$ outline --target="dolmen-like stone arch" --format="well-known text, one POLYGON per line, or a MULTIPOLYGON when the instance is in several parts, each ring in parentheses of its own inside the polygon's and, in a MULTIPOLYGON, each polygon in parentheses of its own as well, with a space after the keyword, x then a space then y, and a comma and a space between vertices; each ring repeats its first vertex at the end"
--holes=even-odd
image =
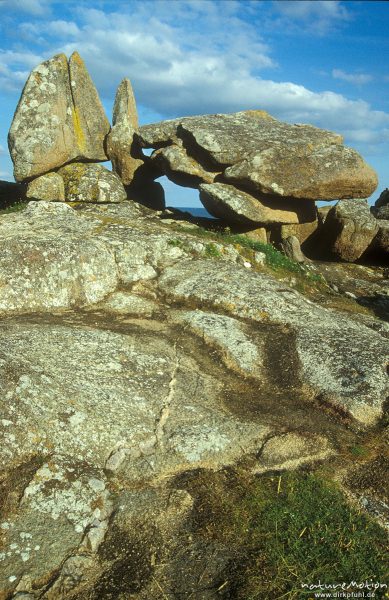
POLYGON ((377 188, 377 175, 356 151, 344 145, 341 135, 309 125, 283 123, 260 109, 227 114, 203 115, 176 119, 139 127, 135 100, 130 81, 125 78, 119 85, 115 100, 111 127, 95 87, 79 54, 75 51, 69 59, 61 53, 37 66, 31 73, 23 90, 9 133, 9 149, 14 165, 15 180, 27 186, 26 196, 32 200, 116 203, 129 199, 139 201, 160 210, 164 208, 163 188, 155 181, 164 175, 177 184, 198 189, 201 202, 210 214, 236 229, 255 230, 262 241, 279 241, 294 235, 301 244, 316 233, 319 226, 322 231, 321 239, 340 259, 355 260, 378 238, 382 247, 387 246, 388 230, 386 221, 379 224, 365 200, 377 188), (317 200, 340 201, 327 215, 320 215, 315 205, 317 200), (100 163, 105 161, 112 161, 112 172, 100 163), (153 150, 149 157, 144 152, 145 148, 153 150))

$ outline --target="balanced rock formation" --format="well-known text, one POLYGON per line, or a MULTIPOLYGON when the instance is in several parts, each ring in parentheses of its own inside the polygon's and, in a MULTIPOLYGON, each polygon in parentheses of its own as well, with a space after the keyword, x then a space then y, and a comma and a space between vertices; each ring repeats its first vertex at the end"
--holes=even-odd
POLYGON ((265 224, 271 222, 288 223, 312 222, 317 218, 312 216, 314 208, 305 219, 296 216, 302 206, 320 199, 359 198, 371 195, 377 186, 377 175, 363 160, 357 152, 343 145, 341 136, 309 125, 291 125, 278 121, 264 111, 244 111, 232 114, 221 114, 182 118, 141 127, 138 136, 140 146, 155 149, 150 161, 156 164, 162 174, 181 185, 201 188, 200 199, 211 213, 233 223, 251 222, 265 224))
POLYGON ((80 56, 75 52, 68 62, 65 54, 59 54, 37 66, 31 73, 24 88, 12 122, 8 138, 9 149, 14 165, 14 174, 16 181, 24 181, 56 169, 71 161, 103 161, 107 160, 104 148, 105 139, 110 129, 110 125, 106 117, 95 88, 80 56))
POLYGON ((90 163, 72 163, 60 168, 57 175, 62 177, 64 184, 66 200, 70 202, 113 203, 117 203, 126 200, 127 196, 126 192, 122 183, 118 176, 101 165, 90 163))
POLYGON ((124 185, 129 185, 133 180, 135 172, 144 162, 133 156, 134 150, 134 135, 139 127, 135 100, 131 84, 128 79, 123 79, 119 86, 116 94, 113 112, 113 125, 107 139, 107 153, 112 163, 114 172, 118 174, 124 185))
POLYGON ((340 259, 352 262, 360 258, 371 243, 378 231, 378 222, 371 213, 367 201, 363 199, 355 200, 343 200, 337 203, 329 212, 322 230, 322 236, 335 256, 340 259))

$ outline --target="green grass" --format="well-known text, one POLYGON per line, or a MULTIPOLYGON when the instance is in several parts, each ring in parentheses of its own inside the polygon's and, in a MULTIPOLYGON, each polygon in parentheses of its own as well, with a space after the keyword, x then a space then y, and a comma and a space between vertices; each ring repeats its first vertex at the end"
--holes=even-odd
POLYGON ((20 212, 26 208, 28 203, 24 201, 20 201, 9 205, 3 208, 0 207, 0 214, 7 214, 16 212, 20 212))
MULTIPOLYGON (((282 274, 293 274, 301 276, 313 284, 319 284, 324 282, 323 277, 318 274, 312 273, 303 266, 287 257, 272 245, 256 241, 243 234, 231 234, 229 229, 221 230, 208 230, 200 227, 195 229, 186 227, 180 227, 178 231, 205 239, 211 239, 220 243, 233 245, 240 251, 251 261, 253 252, 261 252, 265 254, 266 258, 266 264, 269 268, 282 274)), ((207 255, 210 257, 217 255, 208 251, 207 255)), ((218 252, 217 256, 220 256, 220 252, 218 252)))
MULTIPOLYGON (((332 483, 314 474, 295 472, 276 476, 261 477, 248 484, 225 486, 222 493, 205 492, 201 506, 205 519, 202 523, 203 532, 230 548, 235 548, 235 557, 224 574, 223 584, 227 595, 220 597, 238 600, 275 600, 279 598, 298 599, 314 598, 314 593, 301 587, 302 583, 311 585, 320 581, 327 584, 356 581, 358 583, 371 580, 388 583, 385 571, 385 552, 386 534, 380 527, 348 504, 339 489, 332 483)), ((386 597, 382 591, 375 594, 376 599, 386 597)))
POLYGON ((221 255, 220 251, 214 243, 206 243, 204 253, 206 257, 211 258, 219 258, 221 255))

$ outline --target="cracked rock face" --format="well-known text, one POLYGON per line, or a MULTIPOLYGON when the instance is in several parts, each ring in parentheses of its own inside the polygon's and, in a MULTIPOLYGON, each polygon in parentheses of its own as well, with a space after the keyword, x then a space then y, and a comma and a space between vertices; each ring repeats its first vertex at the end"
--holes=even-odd
POLYGON ((221 574, 233 558, 228 548, 197 537, 192 527, 199 515, 196 495, 184 482, 198 478, 211 488, 214 474, 241 471, 247 477, 333 459, 347 444, 354 429, 374 424, 381 414, 386 392, 387 327, 373 317, 357 318, 318 306, 266 271, 263 261, 249 268, 235 247, 217 242, 218 257, 205 259, 209 240, 172 227, 143 206, 130 202, 102 205, 81 203, 74 209, 63 202, 30 202, 24 212, 0 215, 0 464, 0 598, 60 600, 115 598, 160 599, 162 589, 169 600, 189 591, 196 597, 217 600, 221 574))
MULTIPOLYGON (((191 158, 209 171, 222 171, 219 181, 235 184, 249 191, 253 190, 263 194, 285 198, 317 200, 322 199, 357 198, 370 196, 377 187, 377 175, 363 160, 357 152, 343 145, 341 136, 309 125, 291 125, 278 121, 264 111, 244 111, 232 114, 222 114, 188 117, 141 127, 139 134, 140 143, 145 147, 160 148, 174 144, 182 145, 191 158)), ((174 171, 174 165, 170 161, 169 169, 174 171)))
POLYGON ((320 402, 350 414, 364 425, 372 424, 380 417, 387 392, 386 354, 389 348, 387 339, 367 327, 361 326, 333 311, 316 306, 297 292, 280 286, 278 282, 260 274, 249 272, 240 267, 231 268, 229 264, 205 264, 201 261, 194 262, 182 261, 179 265, 167 269, 160 279, 161 289, 172 299, 200 304, 226 311, 236 317, 247 318, 259 323, 281 324, 289 328, 295 337, 293 344, 298 356, 302 379, 310 386, 312 393, 320 402), (206 287, 200 284, 206 266, 208 281, 206 287))
POLYGON ((43 174, 76 159, 83 160, 103 161, 107 159, 104 149, 104 141, 110 127, 92 81, 79 54, 74 52, 68 63, 65 54, 59 54, 37 66, 31 73, 24 88, 11 125, 8 138, 9 149, 14 165, 14 174, 16 181, 24 181, 43 174))
MULTIPOLYGON (((274 436, 285 424, 276 425, 269 420, 255 421, 235 415, 222 404, 224 384, 210 370, 201 368, 181 334, 162 326, 155 331, 123 325, 116 331, 91 326, 88 321, 75 323, 16 320, 0 326, 1 396, 7 400, 1 409, 0 434, 3 439, 1 455, 2 470, 6 475, 4 487, 5 511, 1 516, 2 550, 0 554, 0 566, 8 593, 18 588, 25 592, 46 586, 62 568, 59 581, 65 580, 71 564, 81 580, 88 563, 105 539, 109 525, 108 520, 115 506, 126 504, 115 492, 112 478, 119 477, 122 485, 145 485, 145 481, 157 481, 187 470, 209 467, 214 469, 234 463, 238 458, 258 451, 270 436, 274 436), (18 495, 14 497, 12 479, 15 475, 21 488, 18 495), (79 555, 84 555, 87 564, 77 563, 79 555), (55 530, 55 543, 47 532, 55 530)), ((256 377, 261 376, 255 363, 260 361, 260 350, 231 319, 222 319, 205 314, 200 320, 189 313, 187 319, 224 346, 219 335, 226 335, 226 326, 234 333, 226 337, 231 346, 244 343, 239 352, 232 349, 226 359, 256 377)), ((297 437, 291 451, 275 455, 280 463, 288 459, 312 460, 312 456, 327 456, 333 451, 325 438, 297 437), (304 452, 296 452, 295 443, 302 445, 304 452)), ((60 586, 57 582, 45 597, 53 599, 60 586)), ((265 468, 269 459, 266 455, 258 467, 265 468)))

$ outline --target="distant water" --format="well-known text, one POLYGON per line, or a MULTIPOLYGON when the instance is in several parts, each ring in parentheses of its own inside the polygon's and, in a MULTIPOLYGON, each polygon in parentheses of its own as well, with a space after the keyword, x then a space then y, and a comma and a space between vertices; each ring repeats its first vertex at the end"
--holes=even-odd
POLYGON ((199 217, 214 218, 205 208, 201 207, 190 207, 184 206, 186 207, 176 206, 178 207, 174 207, 184 212, 188 212, 194 216, 199 217))

